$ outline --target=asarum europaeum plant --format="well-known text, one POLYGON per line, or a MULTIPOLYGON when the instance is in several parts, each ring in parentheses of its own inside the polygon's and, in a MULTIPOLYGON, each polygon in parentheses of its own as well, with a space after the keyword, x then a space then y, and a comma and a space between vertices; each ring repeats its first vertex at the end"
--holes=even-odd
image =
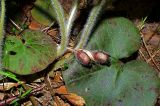
MULTIPOLYGON (((93 28, 95 26, 97 19, 97 18, 101 11, 103 7, 106 3, 106 0, 102 0, 101 2, 92 9, 85 25, 80 36, 81 36, 80 40, 77 45, 73 51, 75 53, 75 57, 76 55, 78 62, 79 60, 81 64, 86 65, 88 64, 88 66, 90 62, 89 60, 97 61, 98 60, 102 62, 103 64, 105 60, 105 63, 108 59, 108 54, 106 53, 97 53, 95 54, 97 56, 93 56, 94 54, 90 52, 91 51, 84 50, 80 50, 86 45, 93 28), (104 60, 102 60, 103 56, 105 58, 104 60)), ((56 17, 60 27, 61 42, 60 45, 58 45, 57 55, 58 57, 62 55, 67 49, 69 38, 69 37, 72 27, 74 21, 76 16, 78 6, 77 1, 77 0, 74 1, 73 6, 70 12, 69 18, 68 18, 66 22, 66 19, 64 15, 64 11, 62 7, 58 1, 59 0, 51 0, 53 6, 56 13, 56 17)))
MULTIPOLYGON (((24 30, 21 34, 20 32, 19 38, 13 35, 7 35, 5 39, 4 49, 3 56, 3 61, 4 69, 8 70, 12 72, 20 75, 24 75, 33 74, 43 70, 50 64, 57 59, 62 56, 69 49, 68 46, 72 26, 75 20, 78 8, 78 0, 73 0, 73 5, 71 9, 68 17, 64 17, 66 16, 64 12, 63 8, 59 1, 60 0, 51 0, 50 3, 52 4, 54 11, 56 15, 56 19, 59 25, 60 34, 61 38, 60 44, 56 44, 51 38, 50 36, 46 36, 44 32, 31 30, 30 29, 24 30)), ((87 21, 84 27, 80 36, 80 40, 75 48, 71 50, 76 56, 78 61, 82 60, 80 63, 88 65, 81 59, 83 59, 83 55, 81 54, 86 54, 86 58, 90 58, 90 63, 94 62, 97 63, 103 63, 102 58, 109 58, 103 55, 107 54, 103 52, 99 54, 95 53, 95 54, 90 51, 84 50, 82 51, 79 49, 83 49, 85 45, 86 45, 93 28, 96 24, 97 18, 101 11, 103 6, 105 5, 106 0, 102 0, 101 2, 93 7, 91 11, 87 21), (99 62, 97 62, 97 58, 99 59, 99 62), (102 57, 97 57, 98 56, 102 56, 102 57), (85 52, 87 51, 87 55, 85 52), (80 53, 80 52, 84 52, 84 53, 80 53)), ((2 13, 1 17, 5 15, 3 14, 2 13)), ((1 19, 3 21, 4 21, 2 17, 1 19)), ((3 9, 5 8, 2 5, 3 9)), ((3 4, 4 6, 4 2, 2 2, 3 4)), ((3 13, 4 9, 2 12, 3 13)))
MULTIPOLYGON (((51 0, 52 5, 56 13, 56 18, 59 24, 61 40, 60 44, 56 44, 50 37, 39 31, 25 30, 22 34, 20 39, 15 36, 6 36, 4 47, 4 52, 3 58, 4 68, 10 71, 20 75, 24 75, 33 74, 45 69, 50 64, 55 60, 63 55, 68 49, 73 52, 76 58, 71 64, 69 68, 65 71, 62 71, 64 81, 66 86, 68 87, 69 91, 76 93, 84 98, 88 106, 102 106, 111 105, 116 106, 120 105, 125 106, 154 106, 159 95, 158 93, 160 85, 159 79, 156 71, 152 69, 149 65, 142 61, 136 60, 130 60, 126 64, 119 60, 129 57, 139 49, 140 45, 140 36, 139 31, 132 22, 125 18, 121 17, 116 17, 102 20, 98 25, 93 32, 92 31, 96 23, 98 15, 101 13, 102 8, 105 4, 107 0, 99 0, 98 4, 93 7, 88 17, 88 19, 84 27, 81 32, 80 40, 74 49, 68 48, 68 45, 70 37, 69 36, 71 32, 72 27, 77 11, 78 5, 77 0, 74 0, 72 9, 68 18, 65 17, 63 9, 58 0, 51 0), (89 37, 91 33, 92 37, 89 41, 89 37), (105 65, 110 62, 110 66, 105 65), (82 67, 85 66, 92 66, 93 67, 82 67)), ((0 34, 1 46, 2 48, 4 26, 5 8, 5 0, 1 0, 0 34)), ((54 69, 61 60, 63 65, 65 60, 61 59, 53 65, 54 69)))

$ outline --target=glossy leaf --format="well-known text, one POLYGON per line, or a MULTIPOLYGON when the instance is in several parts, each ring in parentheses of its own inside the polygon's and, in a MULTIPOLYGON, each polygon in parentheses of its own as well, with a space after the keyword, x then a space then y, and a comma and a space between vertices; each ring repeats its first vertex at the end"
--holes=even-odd
POLYGON ((125 18, 119 17, 115 17, 117 18, 113 18, 107 19, 101 22, 98 27, 95 31, 91 37, 90 41, 88 44, 87 49, 96 50, 103 50, 107 52, 113 57, 117 59, 128 57, 133 53, 139 49, 140 45, 140 35, 138 30, 132 22, 125 18))
POLYGON ((34 19, 41 24, 48 26, 55 21, 55 13, 53 8, 51 4, 51 1, 49 0, 44 0, 46 1, 42 0, 36 0, 35 5, 34 3, 34 7, 31 11, 31 14, 34 19))
POLYGON ((5 69, 6 69, 13 72, 17 74, 23 75, 32 74, 40 71, 46 68, 49 64, 55 60, 56 56, 56 45, 53 41, 49 36, 42 33, 43 32, 27 30, 22 34, 22 36, 21 38, 14 36, 8 35, 6 38, 4 50, 3 62, 5 69))
POLYGON ((157 96, 158 98, 158 93, 159 85, 160 83, 155 71, 149 66, 145 63, 140 61, 133 61, 124 65, 116 64, 115 64, 110 67, 102 66, 98 68, 94 69, 82 68, 79 64, 71 66, 72 71, 70 71, 70 75, 68 72, 69 77, 65 75, 64 76, 67 85, 70 91, 71 92, 76 93, 84 98, 87 106, 139 106, 154 106, 157 96))

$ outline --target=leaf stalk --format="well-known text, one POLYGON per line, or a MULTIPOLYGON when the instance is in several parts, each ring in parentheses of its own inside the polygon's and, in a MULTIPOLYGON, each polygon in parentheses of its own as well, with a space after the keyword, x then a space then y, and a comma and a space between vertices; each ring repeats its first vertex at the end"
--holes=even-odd
POLYGON ((1 0, 1 4, 0 15, 0 70, 2 70, 2 53, 3 45, 4 31, 5 15, 5 0, 1 0))
POLYGON ((105 5, 107 0, 102 0, 100 4, 95 6, 91 11, 87 21, 82 31, 81 37, 79 42, 75 48, 76 50, 79 49, 83 48, 87 43, 87 42, 92 31, 97 21, 97 17, 98 17, 101 11, 103 6, 105 5))

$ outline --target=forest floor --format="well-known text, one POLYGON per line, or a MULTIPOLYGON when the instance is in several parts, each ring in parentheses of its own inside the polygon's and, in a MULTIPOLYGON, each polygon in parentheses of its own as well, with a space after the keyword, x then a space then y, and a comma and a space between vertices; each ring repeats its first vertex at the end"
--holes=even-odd
MULTIPOLYGON (((160 77, 160 19, 157 21, 152 20, 152 22, 146 18, 146 21, 145 18, 146 16, 140 17, 142 18, 137 17, 131 18, 130 17, 130 16, 126 18, 129 18, 132 20, 132 21, 137 27, 140 31, 141 35, 141 39, 142 43, 141 42, 141 47, 136 55, 138 55, 137 58, 138 59, 143 60, 154 68, 159 74, 160 77)), ((44 96, 38 95, 36 99, 31 96, 30 99, 31 100, 33 104, 38 106, 37 103, 39 103, 45 106, 47 104, 58 106, 57 104, 61 104, 63 106, 70 106, 69 103, 76 104, 75 101, 81 102, 78 104, 83 104, 84 102, 83 98, 80 97, 75 94, 70 93, 70 95, 69 96, 59 95, 54 96, 54 98, 56 101, 56 103, 49 99, 54 95, 50 94, 51 89, 47 88, 44 88, 43 92, 44 96), (40 97, 42 98, 37 98, 40 97)), ((45 26, 43 26, 35 21, 31 16, 29 11, 30 11, 32 4, 31 5, 30 3, 23 7, 23 12, 25 13, 25 17, 22 17, 22 19, 29 27, 29 29, 36 30, 40 30, 45 28, 45 26), (26 19, 26 15, 27 17, 27 22, 26 19)), ((53 91, 60 93, 67 93, 67 89, 65 87, 64 83, 60 74, 58 73, 60 72, 56 72, 54 79, 50 79, 50 81, 53 81, 52 84, 56 88, 53 91)), ((57 26, 53 26, 55 27, 46 31, 48 32, 45 32, 52 37, 54 41, 56 41, 58 44, 59 39, 56 38, 60 37, 58 35, 58 30, 57 26)), ((45 84, 40 82, 36 83, 31 84, 34 89, 35 87, 35 92, 41 91, 43 88, 45 84)), ((65 1, 61 0, 61 2, 63 5, 66 11, 69 11, 71 5, 71 1, 69 0, 65 1)), ((0 95, 0 100, 4 100, 3 99, 11 96, 7 90, 6 94, 5 94, 1 92, 0 95)), ((7 26, 7 33, 11 33, 9 32, 13 29, 10 29, 10 26, 13 26, 13 23, 11 19, 6 26, 7 26)), ((23 104, 23 106, 27 106, 31 105, 31 102, 26 100, 21 101, 23 104)), ((76 41, 75 37, 72 38, 73 42, 70 43, 70 46, 73 46, 76 41)), ((80 7, 86 9, 86 5, 82 3, 80 7)), ((160 105, 160 101, 158 99, 157 104, 157 106, 160 105)), ((81 29, 81 27, 77 26, 77 30, 81 29)), ((80 15, 82 11, 79 11, 79 13, 80 15)), ((46 82, 48 84, 52 82, 46 82)), ((129 16, 128 15, 124 15, 127 16, 129 16)), ((14 97, 10 98, 13 99, 13 98, 14 97)), ((116 11, 117 12, 120 10, 116 11)), ((113 15, 112 13, 111 16, 113 15)))

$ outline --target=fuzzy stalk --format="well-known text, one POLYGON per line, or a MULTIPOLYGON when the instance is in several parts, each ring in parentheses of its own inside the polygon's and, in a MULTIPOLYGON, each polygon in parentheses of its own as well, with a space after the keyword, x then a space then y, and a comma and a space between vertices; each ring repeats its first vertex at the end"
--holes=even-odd
POLYGON ((2 55, 3 43, 4 33, 4 29, 5 15, 5 0, 1 0, 1 4, 0 15, 0 70, 2 70, 2 55))
POLYGON ((61 41, 60 45, 58 45, 57 53, 57 57, 61 56, 66 50, 68 41, 68 36, 66 36, 67 32, 66 30, 65 19, 64 11, 59 1, 57 0, 51 0, 52 5, 56 13, 56 18, 59 24, 60 30, 61 41))
POLYGON ((84 48, 85 44, 86 45, 90 35, 97 21, 97 17, 98 17, 101 11, 103 6, 105 5, 107 0, 102 0, 100 4, 95 6, 91 11, 86 23, 82 31, 81 37, 79 42, 75 48, 76 50, 79 49, 84 48))
POLYGON ((76 18, 76 17, 78 6, 77 0, 75 0, 73 3, 73 5, 69 15, 69 17, 67 21, 66 28, 67 34, 65 34, 69 37, 73 23, 76 18))

